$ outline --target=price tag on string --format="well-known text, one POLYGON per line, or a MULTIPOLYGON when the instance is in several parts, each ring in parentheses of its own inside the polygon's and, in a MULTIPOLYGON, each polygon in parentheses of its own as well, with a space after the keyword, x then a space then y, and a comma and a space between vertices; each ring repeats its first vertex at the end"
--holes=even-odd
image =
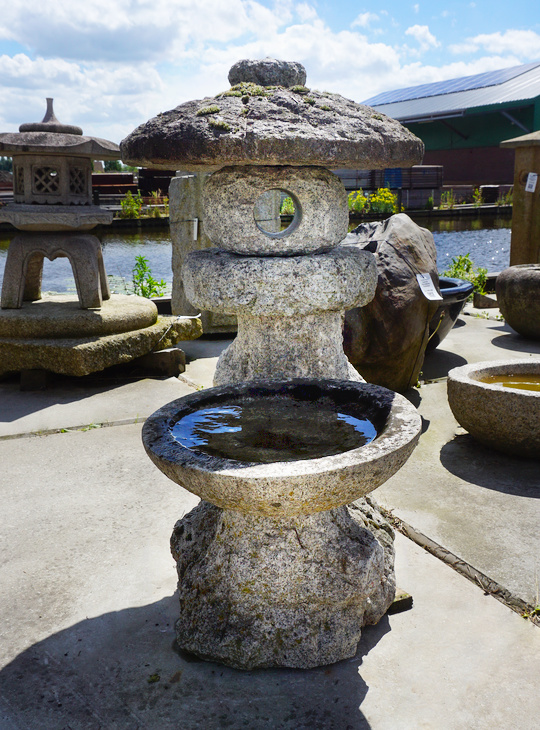
POLYGON ((538 174, 536 173, 529 172, 527 176, 525 191, 528 192, 534 193, 536 189, 538 174))
POLYGON ((430 274, 428 273, 423 273, 421 274, 417 274, 416 277, 419 284, 421 290, 425 297, 429 300, 441 300, 444 298, 437 291, 434 284, 430 274))

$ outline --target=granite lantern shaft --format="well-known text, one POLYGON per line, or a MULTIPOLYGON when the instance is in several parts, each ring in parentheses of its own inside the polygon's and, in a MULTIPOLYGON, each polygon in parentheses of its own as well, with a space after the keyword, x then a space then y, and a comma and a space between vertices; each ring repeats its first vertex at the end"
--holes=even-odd
MULTIPOLYGON (((219 358, 214 389, 169 404, 148 419, 142 435, 148 455, 169 478, 206 500, 176 524, 170 545, 178 567, 181 614, 176 626, 178 645, 201 656, 245 669, 272 666, 306 667, 327 664, 354 655, 362 625, 379 621, 393 599, 395 587, 391 528, 375 527, 376 538, 366 527, 377 522, 370 507, 364 515, 344 505, 377 487, 405 462, 417 442, 421 423, 413 407, 394 393, 363 383, 343 353, 342 324, 344 310, 370 302, 378 280, 373 254, 340 245, 347 233, 348 215, 347 196, 341 181, 327 168, 392 167, 418 164, 424 151, 421 141, 395 121, 340 96, 308 89, 302 64, 266 59, 236 63, 228 76, 233 87, 212 98, 188 102, 141 125, 121 143, 122 158, 131 163, 192 171, 211 171, 203 190, 204 231, 216 248, 190 252, 182 268, 185 295, 199 309, 238 317, 238 336, 219 358), (335 404, 360 398, 385 410, 384 423, 373 444, 332 456, 282 463, 278 448, 274 462, 264 465, 195 453, 175 442, 170 430, 182 411, 235 402, 235 397, 261 398, 269 412, 291 387, 299 399, 331 398, 335 404), (293 222, 282 232, 258 219, 259 201, 273 190, 294 203, 293 222)), ((295 429, 289 434, 284 423, 282 434, 272 436, 258 425, 256 442, 295 442, 295 429)))

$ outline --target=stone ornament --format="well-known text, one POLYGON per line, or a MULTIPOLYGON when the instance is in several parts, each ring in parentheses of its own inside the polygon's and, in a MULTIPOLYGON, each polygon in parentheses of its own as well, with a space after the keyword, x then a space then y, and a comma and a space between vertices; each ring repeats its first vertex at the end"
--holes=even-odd
POLYGON ((68 258, 71 263, 81 309, 100 308, 102 301, 110 298, 110 291, 103 261, 100 240, 86 233, 66 235, 45 234, 37 238, 31 234, 22 233, 14 237, 11 241, 5 267, 1 298, 2 309, 21 308, 24 301, 33 301, 41 298, 41 284, 44 258, 51 260, 63 257, 68 258))
POLYGON ((206 171, 232 165, 289 165, 300 166, 311 165, 333 169, 368 169, 412 166, 421 162, 425 150, 422 141, 396 121, 366 106, 358 104, 339 95, 313 90, 304 86, 260 85, 251 82, 248 77, 218 95, 184 103, 172 110, 162 113, 138 127, 120 145, 122 159, 126 162, 155 168, 206 171))
POLYGON ((497 275, 496 284, 497 301, 502 315, 507 323, 518 333, 527 338, 540 340, 540 263, 512 265, 497 275))
POLYGON ((266 87, 273 86, 292 87, 298 85, 304 85, 306 81, 306 71, 303 65, 298 62, 284 61, 271 58, 267 58, 260 60, 254 60, 244 59, 237 62, 230 69, 228 79, 231 86, 244 82, 249 82, 266 87))
POLYGON ((183 270, 186 293, 196 307, 218 312, 264 316, 296 316, 332 311, 340 312, 351 307, 365 305, 372 299, 377 281, 373 257, 369 252, 355 249, 348 250, 338 246, 323 255, 311 256, 271 257, 241 257, 216 249, 203 251, 190 258, 183 270), (362 287, 357 286, 359 281, 363 283, 362 287))
POLYGON ((450 370, 447 383, 449 405, 456 420, 478 441, 486 446, 510 455, 536 458, 540 458, 540 391, 508 387, 495 383, 483 382, 483 379, 492 376, 530 376, 540 381, 540 357, 530 357, 526 359, 494 361, 469 364, 450 370))
POLYGON ((377 288, 371 301, 365 305, 356 305, 345 313, 344 334, 344 350, 352 364, 366 380, 402 393, 417 383, 429 339, 429 324, 440 302, 428 300, 420 290, 416 273, 429 273, 434 282, 438 282, 436 246, 431 232, 419 226, 402 212, 381 221, 361 224, 347 236, 345 243, 355 249, 373 252, 377 268, 377 288))
POLYGON ((204 189, 205 221, 206 233, 215 245, 224 250, 236 253, 264 255, 290 255, 324 251, 340 243, 347 233, 348 221, 348 205, 346 192, 340 180, 328 170, 318 167, 262 166, 247 166, 240 168, 224 168, 211 175, 204 189), (281 190, 293 200, 296 210, 293 221, 285 231, 274 233, 265 232, 254 217, 254 210, 258 199, 268 190, 281 190))
POLYGON ((288 384, 262 379, 255 384, 245 383, 218 387, 186 396, 164 406, 149 417, 144 425, 143 440, 149 457, 169 478, 203 499, 224 509, 280 518, 329 510, 356 500, 372 491, 390 478, 405 462, 414 449, 419 436, 421 421, 416 409, 403 397, 379 386, 349 381, 323 381, 320 388, 326 395, 338 392, 341 400, 366 399, 366 416, 375 422, 379 418, 384 425, 384 433, 367 445, 335 455, 313 459, 255 464, 231 460, 187 449, 178 442, 171 433, 171 424, 192 412, 240 396, 264 393, 278 399, 284 392, 304 387, 318 389, 313 380, 292 379, 288 384))
POLYGON ((113 221, 113 212, 94 205, 84 206, 65 206, 56 208, 40 207, 35 205, 11 204, 2 208, 0 215, 3 221, 10 223, 19 230, 32 232, 71 231, 87 231, 99 225, 108 225, 113 221))
POLYGON ((374 624, 385 611, 395 592, 392 537, 384 526, 379 528, 374 521, 376 509, 361 509, 353 505, 298 518, 276 519, 260 516, 253 518, 239 512, 225 511, 203 502, 176 524, 171 540, 171 551, 185 580, 181 582, 179 592, 180 616, 176 624, 177 641, 182 647, 200 657, 249 670, 277 666, 309 668, 329 664, 355 655, 363 625, 374 624), (213 599, 209 601, 203 590, 189 591, 188 586, 204 586, 213 599), (261 611, 261 595, 265 604, 261 611))
POLYGON ((5 310, 0 319, 0 338, 12 338, 17 337, 30 339, 43 338, 45 328, 48 338, 67 338, 98 337, 135 331, 150 327, 158 322, 157 306, 151 300, 137 296, 126 296, 113 294, 100 308, 88 309, 81 309, 75 299, 67 295, 46 296, 42 299, 36 300, 26 310, 14 309, 5 310))
MULTIPOLYGON (((231 89, 211 99, 188 102, 143 124, 120 144, 124 161, 195 171, 215 170, 205 184, 202 212, 205 232, 216 249, 194 250, 185 257, 182 268, 185 293, 196 308, 237 316, 239 334, 218 360, 213 389, 185 397, 157 411, 145 424, 142 438, 151 460, 171 479, 205 500, 176 524, 170 545, 177 564, 181 615, 176 624, 177 644, 201 657, 245 669, 274 666, 312 667, 354 656, 363 624, 378 622, 394 598, 392 532, 344 505, 376 488, 406 461, 420 435, 421 421, 413 406, 392 392, 362 382, 343 352, 342 322, 345 309, 370 302, 378 279, 373 254, 340 245, 348 230, 347 196, 340 180, 325 168, 392 167, 419 163, 424 145, 395 121, 337 95, 316 92, 297 84, 300 65, 266 60, 241 62, 231 69, 231 89), (283 404, 290 430, 284 430, 276 404, 291 388, 304 403, 322 389, 335 405, 361 397, 361 408, 382 416, 375 440, 365 447, 340 447, 335 455, 282 460, 266 442, 299 444, 297 407, 283 404), (171 430, 182 413, 212 412, 212 403, 233 404, 241 391, 265 414, 242 424, 257 446, 270 452, 270 463, 193 451, 174 440, 171 430), (278 189, 293 199, 296 212, 291 225, 283 232, 277 224, 262 225, 260 200, 278 189)), ((308 430, 325 435, 327 424, 317 399, 317 413, 308 410, 308 430)), ((272 220, 272 200, 263 216, 272 220)))
POLYGON ((20 308, 24 302, 39 299, 44 256, 52 260, 59 257, 67 257, 72 266, 81 308, 98 308, 110 294, 99 241, 96 237, 73 232, 90 230, 98 224, 112 222, 112 214, 92 204, 92 188, 91 183, 92 159, 116 159, 120 157, 118 147, 111 142, 83 136, 82 129, 74 125, 62 125, 54 115, 53 100, 48 98, 46 114, 41 122, 21 124, 18 133, 0 134, 0 153, 13 157, 14 183, 14 203, 0 210, 0 221, 7 221, 27 234, 15 237, 8 250, 1 297, 1 309, 20 308), (46 232, 59 232, 56 236, 47 236, 46 232))

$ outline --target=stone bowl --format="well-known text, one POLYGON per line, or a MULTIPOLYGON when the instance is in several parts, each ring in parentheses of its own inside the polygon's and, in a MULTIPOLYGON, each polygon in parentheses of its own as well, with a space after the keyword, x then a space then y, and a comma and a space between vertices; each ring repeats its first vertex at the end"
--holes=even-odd
POLYGON ((439 279, 439 287, 443 300, 435 313, 431 319, 429 325, 429 340, 426 348, 426 352, 431 352, 438 346, 451 330, 456 322, 469 296, 473 293, 474 285, 470 282, 461 279, 441 276, 439 279))
MULTIPOLYGON (((143 429, 143 443, 149 456, 159 469, 171 479, 204 500, 225 509, 268 516, 285 517, 328 510, 351 502, 372 491, 386 481, 403 465, 414 449, 421 431, 421 420, 416 410, 406 398, 382 387, 353 381, 296 379, 287 381, 253 381, 241 384, 221 386, 191 394, 167 404, 148 418, 143 429), (178 421, 187 415, 202 409, 226 407, 239 402, 261 403, 264 414, 258 433, 266 436, 270 432, 269 441, 275 443, 282 435, 273 415, 283 404, 284 398, 289 403, 324 403, 343 412, 369 418, 376 428, 377 436, 367 445, 351 448, 318 458, 301 458, 290 461, 279 461, 279 450, 274 460, 267 463, 238 460, 187 448, 176 440, 171 430, 178 421)), ((312 434, 322 434, 326 429, 316 404, 310 422, 312 434)))
POLYGON ((530 374, 540 376, 540 357, 526 359, 484 362, 470 364, 453 369, 449 372, 447 385, 449 405, 457 421, 477 440, 487 446, 511 455, 540 458, 540 391, 510 388, 497 383, 482 382, 482 379, 491 376, 530 374))
POLYGON ((496 289, 497 299, 501 313, 508 324, 517 332, 526 338, 540 339, 540 263, 511 266, 500 273, 496 280, 496 289))

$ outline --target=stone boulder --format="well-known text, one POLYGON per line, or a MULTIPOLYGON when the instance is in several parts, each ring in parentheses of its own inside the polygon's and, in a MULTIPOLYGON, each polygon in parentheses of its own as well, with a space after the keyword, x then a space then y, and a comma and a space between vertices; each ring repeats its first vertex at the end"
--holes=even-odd
POLYGON ((351 363, 367 381, 401 392, 416 384, 422 366, 429 334, 429 323, 438 306, 438 301, 427 300, 421 290, 416 277, 416 273, 429 273, 438 290, 438 277, 436 263, 436 250, 432 234, 427 230, 418 226, 406 214, 397 214, 382 222, 362 224, 347 236, 343 245, 352 245, 374 253, 378 271, 378 281, 374 299, 369 304, 345 312, 344 350, 351 363))
POLYGON ((539 297, 540 285, 540 263, 513 265, 500 273, 497 278, 496 283, 497 300, 501 313, 506 321, 513 329, 524 337, 534 339, 540 339, 540 301, 539 297))

